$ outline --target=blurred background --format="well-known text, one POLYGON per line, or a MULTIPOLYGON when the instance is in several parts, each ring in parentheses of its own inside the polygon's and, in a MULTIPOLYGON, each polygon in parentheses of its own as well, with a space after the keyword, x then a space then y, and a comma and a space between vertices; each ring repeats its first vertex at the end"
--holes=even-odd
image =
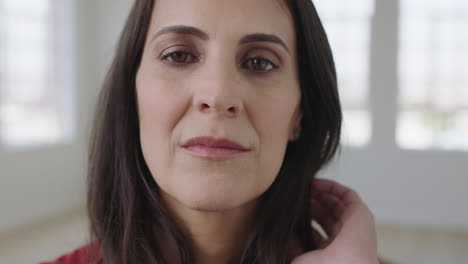
MULTIPOLYGON (((468 66, 468 0, 315 0, 334 51, 345 118, 344 123, 343 146, 339 155, 321 176, 339 181, 357 190, 375 214, 377 222, 380 255, 393 262, 403 264, 468 263, 468 66)), ((87 238, 87 222, 85 208, 85 188, 87 144, 95 100, 112 57, 118 36, 133 0, 0 0, 0 263, 34 263, 52 259, 85 243, 87 238)))

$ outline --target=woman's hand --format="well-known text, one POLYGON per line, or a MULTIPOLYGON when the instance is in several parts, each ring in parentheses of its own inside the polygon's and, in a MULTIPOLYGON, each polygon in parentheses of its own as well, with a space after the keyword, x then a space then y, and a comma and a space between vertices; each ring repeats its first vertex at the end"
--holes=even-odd
POLYGON ((329 237, 326 240, 317 234, 314 238, 320 249, 308 252, 298 256, 292 261, 292 264, 378 264, 377 249, 377 243, 375 227, 373 215, 355 191, 333 181, 324 179, 315 179, 312 184, 311 191, 311 200, 312 216, 322 227, 329 237))

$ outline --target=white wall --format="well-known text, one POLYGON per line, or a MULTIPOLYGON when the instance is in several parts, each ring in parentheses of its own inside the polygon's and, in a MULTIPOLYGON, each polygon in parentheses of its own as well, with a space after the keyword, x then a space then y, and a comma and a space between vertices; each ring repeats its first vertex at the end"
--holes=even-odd
POLYGON ((460 155, 456 153, 405 151, 393 148, 383 149, 369 147, 361 149, 344 148, 341 155, 337 158, 337 162, 324 173, 327 178, 331 178, 347 184, 357 190, 370 207, 379 222, 389 224, 446 228, 459 228, 468 230, 468 197, 467 160, 466 155, 460 155))
MULTIPOLYGON (((78 110, 78 125, 79 131, 77 139, 69 145, 18 153, 10 153, 0 150, 0 233, 22 226, 78 206, 83 206, 85 201, 85 184, 86 150, 92 111, 97 93, 113 53, 117 38, 133 0, 77 0, 75 10, 77 35, 76 36, 76 55, 78 110)), ((388 140, 394 138, 394 133, 388 124, 395 118, 392 107, 374 114, 374 132, 373 143, 361 149, 344 148, 336 163, 323 173, 327 177, 339 180, 357 189, 374 212, 379 221, 402 224, 468 228, 468 153, 422 152, 401 150, 388 140)), ((392 96, 395 92, 396 76, 387 74, 387 69, 395 63, 394 58, 388 58, 388 64, 379 63, 372 72, 371 86, 374 102, 378 104, 392 96)), ((390 49, 394 49, 396 44, 391 37, 396 25, 386 25, 385 15, 379 21, 380 29, 374 29, 375 36, 382 42, 390 42, 390 49)), ((392 12, 396 7, 391 0, 379 0, 378 8, 392 12)), ((373 56, 384 56, 388 53, 385 46, 372 51, 373 56)))

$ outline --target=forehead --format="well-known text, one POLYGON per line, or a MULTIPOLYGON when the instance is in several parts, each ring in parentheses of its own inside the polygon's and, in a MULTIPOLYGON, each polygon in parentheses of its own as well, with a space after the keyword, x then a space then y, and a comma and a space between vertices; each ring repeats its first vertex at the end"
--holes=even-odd
POLYGON ((153 34, 160 29, 172 25, 185 25, 199 28, 206 32, 210 38, 225 37, 238 38, 251 33, 260 33, 273 34, 279 36, 293 48, 295 37, 293 20, 289 11, 282 0, 156 0, 153 11, 150 29, 150 34, 153 34))

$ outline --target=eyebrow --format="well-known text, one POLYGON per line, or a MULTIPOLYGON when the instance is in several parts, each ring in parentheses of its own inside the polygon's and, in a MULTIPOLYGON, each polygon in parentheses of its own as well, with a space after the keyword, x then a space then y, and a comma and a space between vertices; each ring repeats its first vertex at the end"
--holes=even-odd
MULTIPOLYGON (((159 31, 152 37, 151 41, 162 35, 172 33, 186 35, 192 35, 206 41, 209 40, 209 35, 205 32, 195 27, 183 25, 172 25, 163 28, 159 31)), ((257 33, 253 33, 245 36, 239 41, 239 45, 244 44, 255 42, 269 42, 281 45, 288 53, 290 52, 289 48, 285 42, 280 38, 273 34, 257 33)))
POLYGON ((193 35, 200 38, 204 40, 208 40, 209 38, 208 34, 201 30, 197 28, 189 26, 181 25, 171 25, 173 26, 169 26, 165 27, 159 31, 153 36, 152 41, 158 37, 162 35, 171 33, 187 35, 193 35))
POLYGON ((239 44, 245 44, 253 42, 269 42, 281 45, 289 54, 289 49, 286 43, 278 37, 277 36, 272 34, 258 33, 252 33, 254 34, 249 34, 243 37, 239 42, 239 44))

